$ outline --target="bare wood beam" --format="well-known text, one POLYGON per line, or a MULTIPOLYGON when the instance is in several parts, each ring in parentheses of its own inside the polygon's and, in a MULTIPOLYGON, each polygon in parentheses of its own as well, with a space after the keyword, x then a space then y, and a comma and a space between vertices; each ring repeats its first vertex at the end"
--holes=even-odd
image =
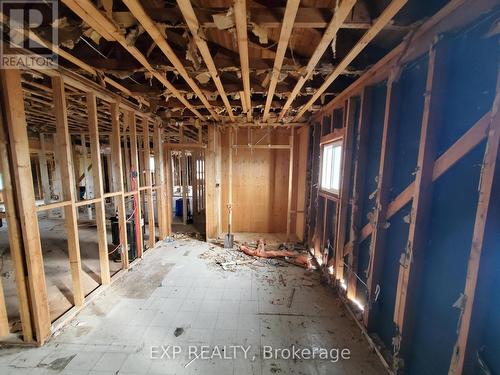
POLYGON ((99 199, 95 204, 99 254, 101 281, 104 286, 110 284, 110 273, 108 251, 108 246, 106 228, 105 205, 103 197, 104 192, 103 183, 104 178, 102 168, 100 147, 97 114, 97 108, 96 97, 94 93, 88 93, 87 98, 88 122, 90 137, 90 146, 92 165, 94 193, 93 199, 99 199))
POLYGON ((289 138, 289 159, 290 157, 289 164, 288 189, 287 204, 287 241, 290 241, 291 231, 292 207, 293 180, 294 166, 294 158, 295 136, 295 129, 291 127, 291 134, 289 138))
MULTIPOLYGON (((458 140, 443 154, 438 158, 434 164, 432 179, 435 181, 440 177, 457 162, 481 142, 486 137, 490 120, 491 113, 489 111, 479 120, 458 140)), ((407 186, 389 205, 387 209, 387 220, 395 214, 411 200, 414 189, 414 182, 407 186)), ((360 243, 372 233, 372 227, 370 223, 361 229, 360 243)))
MULTIPOLYGON (((46 40, 28 28, 23 28, 23 32, 26 37, 50 50, 54 53, 70 62, 95 77, 98 76, 98 72, 95 68, 55 45, 46 40)), ((125 95, 131 97, 137 97, 132 92, 114 80, 107 76, 103 72, 99 72, 104 75, 104 82, 114 87, 120 91, 125 95)), ((3 24, 8 24, 10 19, 1 12, 0 13, 0 19, 3 24)), ((143 104, 149 107, 149 102, 142 97, 138 97, 138 100, 143 104)))
MULTIPOLYGON (((144 118, 143 131, 143 136, 144 160, 144 167, 146 174, 145 183, 148 188, 145 193, 147 207, 149 236, 148 244, 150 248, 154 247, 155 243, 155 225, 154 208, 152 190, 152 175, 153 171, 151 171, 150 166, 150 159, 151 155, 150 144, 150 133, 148 121, 144 118)), ((158 207, 158 213, 160 210, 158 207)))
POLYGON ((396 60, 402 65, 415 59, 428 51, 429 47, 437 36, 454 29, 457 29, 471 22, 481 15, 489 12, 494 9, 497 5, 496 1, 490 0, 451 0, 416 30, 412 37, 412 48, 406 51, 407 47, 407 40, 404 40, 385 56, 381 59, 341 93, 325 105, 318 112, 314 113, 313 117, 316 121, 333 108, 339 105, 350 96, 361 92, 364 86, 370 85, 384 80, 396 60))
POLYGON ((220 117, 214 110, 202 91, 189 75, 182 63, 172 49, 160 30, 147 14, 138 0, 122 0, 134 16, 149 34, 156 44, 170 61, 184 79, 189 86, 202 102, 215 120, 219 121, 220 117))
POLYGON ((326 78, 324 82, 311 98, 299 111, 294 118, 293 121, 297 121, 329 87, 337 78, 359 54, 391 20, 407 2, 407 0, 393 0, 387 7, 373 25, 363 36, 351 50, 337 66, 331 74, 326 78))
MULTIPOLYGON (((69 135, 67 116, 66 100, 64 84, 61 77, 52 77, 52 86, 54 98, 56 125, 55 146, 56 157, 59 162, 59 169, 61 177, 62 196, 62 200, 75 202, 75 188, 72 164, 70 136, 69 135)), ((82 275, 80 249, 78 234, 78 225, 76 215, 76 208, 72 204, 64 207, 65 226, 66 230, 71 275, 74 301, 75 306, 83 306, 84 294, 82 280, 82 275)))
POLYGON ((348 257, 349 273, 347 284, 347 294, 349 298, 356 298, 358 280, 356 276, 358 271, 358 258, 359 248, 360 228, 362 221, 362 197, 364 196, 365 176, 365 171, 367 160, 367 147, 372 101, 372 90, 368 87, 363 90, 361 97, 359 123, 356 136, 356 158, 354 162, 353 191, 352 199, 351 220, 350 236, 351 246, 351 251, 348 257))
POLYGON ((131 164, 130 177, 132 182, 131 185, 131 189, 134 193, 133 200, 134 198, 134 215, 137 255, 141 259, 143 252, 142 218, 142 216, 140 201, 140 186, 138 150, 136 118, 135 113, 130 111, 127 117, 130 134, 130 158, 131 164))
POLYGON ((249 63, 248 43, 247 26, 247 21, 246 0, 235 0, 234 5, 234 11, 238 43, 238 47, 240 59, 241 73, 243 84, 246 108, 247 120, 251 122, 252 116, 251 93, 249 63))
POLYGON ((19 99, 23 97, 21 82, 21 74, 19 70, 13 69, 1 69, 0 74, 2 85, 3 109, 8 130, 13 174, 17 199, 17 204, 22 232, 24 248, 26 259, 32 316, 35 328, 37 342, 42 343, 50 336, 50 317, 39 229, 36 211, 34 210, 35 201, 29 153, 29 145, 23 101, 19 99))
MULTIPOLYGON (((22 335, 25 342, 33 342, 33 329, 30 316, 30 308, 29 304, 27 280, 24 262, 23 247, 21 233, 20 221, 17 212, 16 201, 15 203, 13 181, 11 175, 11 166, 8 149, 8 141, 6 133, 5 124, 0 114, 0 170, 2 174, 2 183, 3 187, 1 191, 5 207, 5 211, 10 251, 12 261, 15 274, 15 281, 19 304, 19 310, 22 329, 22 335)), ((4 112, 0 108, 0 113, 4 112)))
POLYGON ((446 75, 446 56, 443 52, 443 46, 440 44, 430 49, 423 111, 421 125, 419 149, 417 159, 417 163, 407 245, 404 260, 400 265, 398 279, 394 315, 394 321, 398 329, 398 336, 396 353, 401 357, 406 357, 413 334, 413 328, 417 303, 416 295, 423 263, 423 254, 426 244, 427 227, 430 220, 430 212, 432 197, 432 173, 436 156, 436 139, 442 119, 441 103, 445 94, 444 89, 444 83, 446 75))
POLYGON ((336 269, 335 276, 337 280, 344 280, 344 249, 346 238, 347 216, 348 212, 349 198, 351 183, 351 173, 355 126, 356 106, 354 99, 352 98, 347 101, 343 112, 345 124, 345 134, 343 138, 343 145, 342 156, 343 154, 341 180, 340 197, 338 207, 338 219, 336 239, 336 253, 335 267, 336 269))
POLYGON ((342 23, 348 15, 356 2, 356 0, 344 0, 334 14, 320 42, 316 48, 307 65, 305 73, 299 79, 288 98, 278 118, 280 122, 286 114, 289 108, 294 100, 300 92, 301 89, 306 82, 311 76, 316 66, 333 39, 336 35, 342 23))
POLYGON ((396 85, 392 79, 387 84, 387 89, 385 107, 384 124, 383 128, 378 176, 375 210, 373 222, 373 231, 370 246, 370 258, 367 281, 368 302, 368 306, 364 311, 364 319, 365 325, 369 328, 371 325, 372 310, 376 287, 380 281, 382 270, 382 264, 387 230, 385 224, 387 207, 389 202, 393 168, 393 155, 395 142, 396 124, 395 120, 397 117, 399 92, 397 92, 396 85))
POLYGON ((123 194, 124 189, 123 182, 123 166, 122 161, 121 138, 120 117, 119 104, 115 102, 111 104, 110 111, 112 126, 112 131, 110 140, 113 183, 113 191, 119 193, 116 198, 116 204, 118 208, 118 216, 122 266, 123 269, 128 269, 129 265, 128 252, 128 245, 126 225, 126 217, 125 202, 123 194))
POLYGON ((292 30, 293 30, 294 22, 300 2, 300 0, 288 0, 287 3, 280 35, 270 82, 263 114, 263 121, 267 121, 269 116, 269 112, 279 78, 283 62, 292 30))
POLYGON ((124 35, 121 34, 117 27, 102 14, 99 11, 90 0, 80 0, 77 2, 73 0, 63 0, 64 4, 68 6, 73 12, 88 23, 92 27, 103 28, 109 31, 113 38, 122 45, 124 49, 128 51, 131 55, 159 81, 178 99, 193 113, 202 120, 205 120, 204 116, 199 113, 184 97, 162 74, 155 70, 144 55, 135 47, 130 45, 127 41, 124 35))
POLYGON ((231 121, 236 121, 232 112, 232 107, 228 99, 218 73, 214 62, 206 42, 200 35, 200 26, 197 18, 190 1, 188 0, 178 0, 177 3, 184 17, 196 44, 204 60, 212 79, 225 106, 231 121))
POLYGON ((167 210, 166 203, 167 198, 166 194, 165 183, 164 162, 163 143, 163 129, 160 125, 160 121, 155 121, 154 125, 153 142, 155 165, 155 186, 160 188, 156 192, 156 201, 158 216, 159 235, 162 240, 167 234, 167 221, 166 214, 167 210))
POLYGON ((458 336, 450 366, 449 374, 462 374, 464 370, 465 359, 470 356, 469 352, 474 349, 470 348, 472 332, 471 331, 471 326, 476 299, 476 291, 482 263, 481 255, 482 255, 486 224, 490 218, 488 214, 490 201, 492 194, 493 185, 495 178, 495 173, 498 173, 497 167, 500 138, 500 114, 499 110, 500 102, 500 71, 499 69, 497 80, 496 94, 491 111, 490 123, 481 173, 479 180, 479 197, 477 207, 470 253, 467 268, 467 275, 464 290, 465 302, 458 332, 458 336))

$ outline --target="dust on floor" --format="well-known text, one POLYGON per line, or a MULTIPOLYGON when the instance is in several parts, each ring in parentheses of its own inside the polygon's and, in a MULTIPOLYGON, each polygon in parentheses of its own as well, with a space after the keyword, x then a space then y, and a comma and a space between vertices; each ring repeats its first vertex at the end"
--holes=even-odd
POLYGON ((164 242, 146 254, 142 262, 88 306, 64 329, 41 348, 31 349, 12 348, 0 350, 0 374, 7 374, 192 374, 256 374, 384 374, 384 369, 357 327, 333 292, 321 284, 317 274, 282 262, 263 261, 242 263, 226 270, 216 263, 212 254, 225 251, 203 242, 190 239, 177 239, 172 242, 164 242), (299 358, 288 358, 290 348, 300 351, 299 358), (314 354, 315 359, 305 359, 303 348, 314 354), (267 358, 271 351, 274 358, 267 358), (174 350, 180 351, 174 358, 174 350), (340 358, 343 349, 344 359, 340 358))

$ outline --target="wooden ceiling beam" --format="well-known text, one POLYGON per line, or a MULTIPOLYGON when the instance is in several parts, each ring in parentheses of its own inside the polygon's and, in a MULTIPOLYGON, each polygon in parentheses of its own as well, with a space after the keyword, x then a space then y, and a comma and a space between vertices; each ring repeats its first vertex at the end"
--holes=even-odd
POLYGON ((234 11, 239 53, 240 59, 241 73, 245 97, 245 101, 247 109, 246 115, 249 122, 252 118, 251 93, 249 66, 249 53, 248 46, 247 21, 246 0, 235 0, 234 5, 234 11))
POLYGON ((147 14, 138 0, 123 0, 124 3, 135 17, 148 33, 156 44, 170 61, 184 79, 189 86, 205 106, 215 120, 219 121, 221 119, 215 111, 203 93, 191 77, 190 77, 183 64, 179 59, 159 29, 154 22, 147 14))
MULTIPOLYGON (((333 13, 331 8, 309 8, 303 7, 298 9, 295 21, 295 27, 302 29, 323 29, 327 27, 331 18, 333 13)), ((286 8, 282 7, 249 7, 250 21, 257 24, 261 27, 278 29, 282 27, 282 22, 286 8)), ((177 9, 161 7, 148 7, 144 9, 155 21, 173 25, 172 28, 179 28, 178 23, 181 17, 177 9)), ((213 15, 227 13, 227 8, 215 8, 211 9, 201 8, 194 8, 195 14, 199 22, 201 28, 206 29, 213 28, 217 28, 217 24, 213 21, 213 15)), ((345 29, 369 29, 374 21, 364 17, 357 19, 351 19, 342 23, 340 28, 345 29)), ((409 30, 410 26, 395 24, 389 24, 383 29, 403 32, 409 30)), ((124 13, 122 12, 113 12, 116 13, 124 13)))
POLYGON ((73 12, 86 22, 93 28, 98 29, 103 29, 108 30, 115 40, 149 71, 152 75, 166 87, 168 91, 176 97, 195 115, 202 120, 205 120, 205 117, 193 107, 175 87, 164 76, 154 69, 143 54, 135 47, 130 45, 126 40, 125 36, 121 34, 117 27, 100 12, 90 0, 80 0, 77 2, 74 0, 62 0, 64 4, 70 8, 73 12))
MULTIPOLYGON (((98 71, 93 67, 69 53, 39 36, 29 28, 23 28, 23 32, 26 37, 50 50, 54 53, 61 57, 95 77, 98 75, 98 71)), ((104 75, 104 81, 117 89, 127 96, 131 97, 135 97, 127 88, 110 78, 104 75)), ((0 13, 0 19, 3 24, 8 24, 8 17, 1 12, 0 13)), ((149 107, 149 102, 141 97, 136 98, 140 103, 149 107)))
MULTIPOLYGON (((177 3, 182 13, 200 53, 202 56, 208 69, 210 75, 225 106, 231 121, 235 121, 232 109, 221 81, 216 67, 207 44, 205 40, 199 35, 200 27, 195 13, 191 4, 190 0, 177 0, 177 3)), ((126 2, 132 0, 124 0, 126 2)))
POLYGON ((337 34, 340 27, 351 11, 357 0, 344 0, 337 9, 326 30, 320 42, 316 48, 307 65, 304 75, 300 77, 282 109, 277 120, 281 121, 286 114, 292 103, 299 93, 303 86, 312 75, 316 66, 326 50, 337 34))
POLYGON ((269 112, 280 74, 282 65, 293 28, 295 19, 300 2, 300 0, 288 0, 287 3, 280 35, 270 82, 263 115, 263 120, 264 122, 268 120, 269 112))
MULTIPOLYGON (((373 25, 362 37, 337 66, 334 70, 325 80, 321 86, 311 98, 299 111, 294 118, 293 121, 297 121, 314 103, 328 88, 335 80, 348 66, 370 42, 391 20, 407 2, 407 0, 393 0, 387 7, 373 25)), ((285 110, 285 108, 283 108, 282 115, 285 110)))

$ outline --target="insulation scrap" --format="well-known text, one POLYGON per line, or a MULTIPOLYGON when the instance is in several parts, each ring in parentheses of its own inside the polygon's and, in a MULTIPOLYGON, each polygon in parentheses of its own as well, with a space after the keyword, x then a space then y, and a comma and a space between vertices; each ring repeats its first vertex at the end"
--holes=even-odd
POLYGON ((102 36, 97 32, 91 28, 88 28, 88 29, 84 31, 83 35, 91 39, 94 43, 98 45, 100 40, 102 36))
POLYGON ((136 19, 130 12, 123 11, 119 11, 117 12, 113 12, 112 14, 112 18, 115 23, 119 25, 119 27, 123 29, 127 29, 137 24, 137 20, 136 19))
POLYGON ((202 72, 195 76, 195 77, 201 85, 202 84, 207 84, 210 80, 211 75, 207 72, 202 72))
POLYGON ((129 45, 133 46, 138 38, 145 30, 142 26, 143 25, 137 25, 136 27, 132 28, 126 36, 126 43, 129 45))
POLYGON ((268 44, 268 38, 267 29, 266 29, 255 23, 252 23, 252 33, 259 38, 259 43, 264 44, 268 44))
POLYGON ((183 35, 188 38, 188 42, 186 52, 186 60, 191 61, 193 65, 193 66, 196 70, 200 69, 201 65, 201 58, 198 53, 198 49, 193 39, 189 37, 190 36, 186 33, 183 35))
POLYGON ((233 9, 231 6, 226 14, 216 14, 212 15, 213 20, 216 26, 219 30, 225 30, 233 28, 235 25, 235 21, 233 9))

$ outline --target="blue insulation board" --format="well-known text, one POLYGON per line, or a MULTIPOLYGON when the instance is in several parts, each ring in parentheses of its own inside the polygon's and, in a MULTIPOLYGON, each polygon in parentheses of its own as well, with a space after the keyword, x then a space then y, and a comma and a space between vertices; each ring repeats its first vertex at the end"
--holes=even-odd
MULTIPOLYGON (((417 318, 412 350, 406 366, 408 374, 444 374, 448 372, 453 349, 457 336, 457 327, 460 311, 452 306, 464 289, 468 259, 470 252, 478 196, 477 192, 482 161, 486 142, 482 142, 437 180, 434 185, 428 246, 425 250, 419 310, 417 318)), ((447 94, 443 104, 444 117, 438 140, 439 153, 442 154, 491 108, 496 85, 499 58, 498 37, 485 37, 495 18, 490 17, 468 29, 449 37, 450 47, 450 58, 448 68, 447 94)))

